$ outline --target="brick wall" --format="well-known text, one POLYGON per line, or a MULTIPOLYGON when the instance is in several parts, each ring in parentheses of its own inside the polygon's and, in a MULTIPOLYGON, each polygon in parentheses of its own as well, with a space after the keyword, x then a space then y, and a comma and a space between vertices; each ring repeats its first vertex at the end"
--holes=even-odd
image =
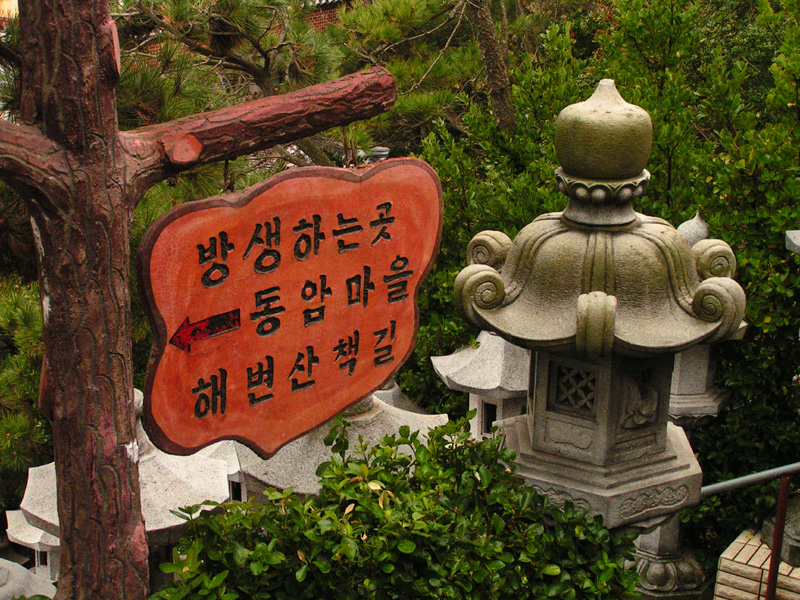
POLYGON ((319 31, 324 30, 327 25, 329 24, 338 22, 337 10, 341 4, 342 3, 338 2, 316 7, 311 13, 308 19, 309 24, 319 31))
MULTIPOLYGON (((715 587, 714 600, 763 600, 766 589, 771 550, 761 539, 761 533, 750 530, 746 530, 736 539, 720 557, 715 587)), ((796 567, 780 561, 775 600, 800 600, 800 567, 796 567)))

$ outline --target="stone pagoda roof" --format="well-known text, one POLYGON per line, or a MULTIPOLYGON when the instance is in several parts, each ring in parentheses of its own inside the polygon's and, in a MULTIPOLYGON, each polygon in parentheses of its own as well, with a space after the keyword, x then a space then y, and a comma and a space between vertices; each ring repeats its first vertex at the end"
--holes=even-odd
POLYGON ((565 108, 557 119, 556 149, 561 167, 555 172, 559 188, 570 200, 563 212, 542 215, 520 231, 514 242, 499 232, 483 232, 474 237, 468 250, 470 265, 460 272, 455 283, 456 303, 470 322, 485 330, 494 331, 513 343, 532 349, 571 353, 594 358, 619 354, 639 356, 676 352, 703 341, 713 344, 734 335, 744 314, 745 294, 733 278, 736 262, 730 247, 720 240, 701 240, 692 245, 666 221, 635 212, 631 203, 644 194, 651 174, 644 169, 652 141, 652 125, 646 111, 623 101, 611 80, 603 80, 590 100, 565 108))
POLYGON ((450 355, 431 357, 434 370, 450 389, 479 394, 490 399, 502 399, 526 394, 528 387, 530 353, 528 349, 513 345, 501 337, 491 332, 482 331, 477 338, 478 346, 463 348, 450 355))

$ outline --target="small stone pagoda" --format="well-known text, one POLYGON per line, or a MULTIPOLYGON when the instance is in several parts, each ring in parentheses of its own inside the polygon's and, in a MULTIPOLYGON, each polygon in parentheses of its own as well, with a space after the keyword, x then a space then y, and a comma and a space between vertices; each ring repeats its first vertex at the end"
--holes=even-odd
POLYGON ((643 195, 651 175, 644 169, 652 143, 652 122, 647 112, 622 100, 612 80, 602 80, 590 100, 566 107, 558 117, 555 144, 560 167, 556 172, 557 188, 570 199, 563 212, 542 215, 522 230, 513 242, 498 232, 480 232, 470 245, 469 264, 455 279, 455 301, 468 320, 482 329, 496 333, 510 342, 532 350, 527 414, 499 422, 509 446, 516 451, 519 474, 556 504, 571 500, 577 508, 603 515, 607 527, 656 525, 673 513, 700 500, 701 471, 682 429, 667 422, 674 354, 700 343, 716 343, 736 333, 745 310, 745 292, 732 278, 736 260, 727 243, 707 239, 692 247, 667 221, 637 213, 631 203, 643 195))
POLYGON ((523 413, 527 396, 530 359, 530 351, 509 343, 495 333, 482 331, 477 338, 477 347, 467 346, 448 356, 432 356, 431 361, 435 371, 444 382, 448 388, 469 393, 469 410, 476 413, 470 422, 471 432, 475 438, 481 439, 492 436, 493 425, 497 421, 517 416, 523 413))

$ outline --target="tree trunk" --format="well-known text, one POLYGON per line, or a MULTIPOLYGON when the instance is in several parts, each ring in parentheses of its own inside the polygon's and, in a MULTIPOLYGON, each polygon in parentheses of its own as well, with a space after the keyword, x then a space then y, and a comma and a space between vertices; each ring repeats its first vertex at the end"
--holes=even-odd
POLYGON ((145 528, 141 513, 134 423, 130 331, 128 245, 131 211, 121 197, 119 185, 106 186, 114 175, 98 173, 79 173, 84 181, 69 199, 72 205, 60 211, 42 211, 38 205, 31 206, 40 262, 40 282, 45 322, 46 366, 40 395, 51 410, 58 494, 61 548, 61 571, 57 598, 146 598, 148 576, 145 528))
POLYGON ((495 117, 495 122, 501 130, 512 134, 516 129, 514 109, 512 99, 510 78, 506 51, 498 36, 487 0, 467 0, 467 13, 475 35, 486 71, 490 97, 495 117))
POLYGON ((26 197, 36 242, 44 325, 45 361, 40 389, 40 407, 53 422, 61 548, 61 572, 56 599, 143 600, 147 594, 147 543, 141 508, 133 408, 129 282, 129 232, 135 205, 150 186, 184 169, 249 153, 388 110, 396 95, 393 79, 384 69, 376 69, 287 95, 285 105, 275 98, 119 134, 113 90, 119 74, 119 47, 107 0, 26 0, 19 3, 22 68, 21 125, 0 119, 0 176, 26 197))
POLYGON ((110 598, 145 599, 148 577, 145 527, 141 511, 134 428, 130 331, 128 234, 132 218, 132 206, 124 201, 123 156, 118 137, 114 88, 119 73, 115 26, 108 13, 108 2, 63 3, 57 0, 30 0, 20 3, 20 38, 22 42, 22 89, 21 118, 60 146, 59 160, 64 170, 59 180, 37 188, 27 196, 38 252, 46 353, 46 363, 40 393, 44 410, 52 416, 61 542, 61 571, 57 599, 110 598))

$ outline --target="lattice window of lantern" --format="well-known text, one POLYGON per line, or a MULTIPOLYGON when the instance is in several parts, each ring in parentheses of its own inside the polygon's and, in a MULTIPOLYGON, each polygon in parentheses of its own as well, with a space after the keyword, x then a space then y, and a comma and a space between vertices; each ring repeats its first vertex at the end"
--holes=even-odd
POLYGON ((572 367, 562 364, 552 363, 548 409, 570 414, 584 418, 593 418, 595 413, 595 395, 597 376, 594 371, 572 367))

